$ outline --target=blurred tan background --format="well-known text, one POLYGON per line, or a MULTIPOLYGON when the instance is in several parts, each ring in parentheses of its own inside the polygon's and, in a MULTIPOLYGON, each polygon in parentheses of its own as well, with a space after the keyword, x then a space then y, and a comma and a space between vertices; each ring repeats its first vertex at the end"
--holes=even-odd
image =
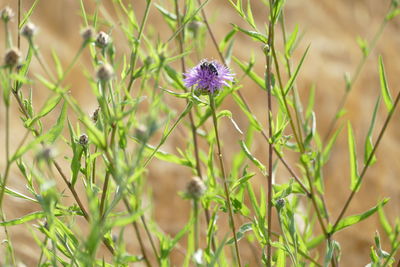
MULTIPOLYGON (((356 42, 357 36, 370 40, 378 29, 391 1, 357 0, 308 0, 288 0, 285 8, 287 28, 290 33, 297 23, 304 36, 294 56, 295 66, 309 43, 311 47, 299 76, 297 85, 302 99, 306 104, 311 85, 316 84, 316 102, 317 128, 323 137, 344 91, 343 73, 347 72, 352 75, 361 57, 361 52, 356 42)), ((340 122, 351 120, 357 138, 358 154, 362 158, 364 140, 376 99, 380 92, 377 64, 378 55, 383 55, 389 84, 393 95, 399 91, 400 53, 399 17, 389 22, 356 83, 345 107, 348 112, 340 122)), ((399 111, 397 111, 378 151, 378 162, 369 170, 362 187, 346 214, 350 215, 367 210, 384 197, 392 198, 385 208, 391 222, 400 215, 400 188, 398 183, 400 167, 399 149, 400 145, 399 111)), ((79 17, 79 1, 41 0, 31 19, 40 28, 35 40, 46 59, 50 60, 52 49, 58 54, 66 67, 78 49, 81 41, 79 33, 84 21, 79 17)), ((150 168, 150 181, 155 200, 154 215, 161 228, 172 235, 177 233, 188 220, 190 204, 178 196, 177 192, 183 190, 191 171, 168 164, 154 161, 150 168)), ((349 193, 349 180, 347 142, 346 131, 342 131, 330 162, 325 169, 327 204, 332 218, 336 218, 349 193)), ((383 230, 379 226, 377 216, 373 216, 354 228, 344 230, 335 236, 342 246, 342 266, 365 266, 369 261, 369 254, 376 229, 384 236, 383 230)), ((205 7, 218 41, 231 29, 230 23, 244 25, 241 19, 229 5, 228 1, 213 0, 205 7)), ((72 93, 84 105, 86 112, 92 112, 97 106, 82 72, 82 67, 93 72, 92 64, 83 60, 73 70, 64 84, 70 84, 72 93)), ((37 250, 27 229, 10 227, 18 258, 28 266, 36 265, 38 257, 37 250)), ((256 56, 256 71, 262 76, 263 64, 260 46, 239 32, 236 37, 234 55, 247 61, 253 52, 256 56)), ((260 120, 264 122, 266 101, 260 89, 247 78, 241 91, 260 120)), ((25 202, 7 196, 4 203, 8 220, 36 210, 38 206, 27 206, 25 202)), ((240 136, 232 134, 232 127, 229 121, 222 121, 221 127, 228 163, 230 153, 240 149, 237 141, 240 136)), ((154 5, 150 13, 148 29, 165 41, 171 34, 170 30, 161 31, 162 20, 154 5)), ((126 40, 121 34, 117 20, 113 25, 103 26, 103 30, 116 29, 112 36, 118 50, 127 51, 126 40)), ((252 7, 257 24, 261 30, 265 22, 266 12, 260 1, 252 0, 252 7)), ((258 135, 252 150, 263 162, 266 157, 266 145, 258 135)), ((20 191, 26 191, 17 170, 13 169, 8 185, 20 191)), ((13 137, 18 143, 24 132, 20 125, 16 107, 12 125, 13 137)), ((34 87, 34 105, 38 108, 49 93, 39 87, 34 87)), ((142 17, 144 0, 129 1, 134 5, 138 19, 142 17)), ((208 38, 204 57, 219 58, 208 38)), ((382 103, 377 120, 376 130, 380 129, 387 114, 382 103)), ((166 150, 172 151, 184 134, 176 132, 172 142, 166 144, 166 150)), ((247 124, 246 117, 232 109, 234 118, 243 129, 247 124)), ((7 5, 16 10, 16 1, 0 0, 0 9, 7 5)), ((0 141, 4 139, 4 116, 0 115, 0 141)), ((277 173, 277 182, 288 180, 288 174, 284 171, 277 173)), ((236 109, 233 99, 227 98, 223 108, 236 109)), ((93 10, 94 1, 85 0, 89 13, 93 10)), ((4 53, 3 31, 1 29, 0 54, 4 53)), ((114 11, 110 8, 109 17, 103 12, 102 19, 111 19, 114 11)), ((231 67, 239 76, 242 71, 232 62, 231 67)), ((34 2, 23 0, 24 11, 34 2)), ((183 256, 176 252, 175 263, 181 262, 183 256)), ((0 161, 4 167, 4 152, 1 148, 0 161)), ((266 186, 261 177, 253 182, 266 186)), ((282 43, 279 29, 276 44, 282 43)), ((26 43, 22 39, 22 50, 26 49, 26 43)), ((136 248, 132 240, 129 248, 136 248)), ((385 241, 384 249, 390 250, 385 241)), ((375 130, 374 141, 378 134, 375 130)), ((16 28, 16 19, 12 25, 16 28)), ((5 237, 1 231, 0 238, 5 237)), ((102 1, 108 6, 108 1, 102 1)), ((33 68, 38 67, 35 62, 33 68)), ((1 114, 4 109, 1 105, 1 114)))

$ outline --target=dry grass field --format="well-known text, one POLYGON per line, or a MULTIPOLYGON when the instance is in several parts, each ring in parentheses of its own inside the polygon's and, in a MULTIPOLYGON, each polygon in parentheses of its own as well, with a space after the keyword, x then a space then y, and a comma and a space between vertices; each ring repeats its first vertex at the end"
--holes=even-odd
MULTIPOLYGON (((387 11, 388 1, 364 0, 288 0, 285 11, 287 28, 291 31, 298 23, 302 38, 293 60, 297 63, 306 47, 310 44, 310 50, 296 83, 302 99, 306 103, 311 86, 316 85, 316 100, 317 128, 323 134, 327 132, 328 124, 334 114, 345 89, 344 73, 353 74, 362 55, 356 41, 357 36, 370 40, 378 29, 387 11)), ((400 18, 396 18, 387 25, 374 50, 368 59, 345 105, 347 112, 338 122, 343 123, 351 119, 357 140, 359 155, 363 154, 362 143, 368 130, 371 113, 380 90, 378 71, 378 55, 382 55, 385 62, 387 78, 393 95, 400 90, 400 18)), ((362 186, 346 215, 362 212, 376 204, 378 200, 388 196, 392 200, 384 207, 391 222, 400 215, 400 111, 398 109, 377 153, 378 161, 369 171, 362 186)), ((52 50, 56 51, 65 65, 69 62, 79 47, 81 41, 79 33, 82 27, 82 21, 79 14, 79 1, 55 0, 41 0, 33 14, 32 21, 40 28, 36 40, 44 57, 50 59, 52 50)), ((167 233, 176 234, 188 220, 190 203, 182 199, 177 193, 183 189, 190 174, 188 170, 155 160, 149 166, 151 191, 154 198, 153 214, 161 229, 167 233)), ((343 131, 333 152, 331 161, 325 170, 326 192, 326 201, 332 217, 336 217, 350 192, 349 185, 349 168, 346 131, 343 131)), ((334 236, 342 246, 342 267, 365 266, 369 261, 369 254, 376 229, 381 232, 378 217, 374 215, 353 228, 345 229, 334 236)), ((205 7, 217 39, 221 40, 231 28, 230 22, 241 25, 242 21, 234 12, 227 1, 213 0, 205 7)), ((36 266, 39 251, 31 236, 27 226, 9 228, 18 259, 27 266, 36 266)), ((82 68, 93 71, 89 61, 82 60, 71 72, 65 82, 70 85, 71 91, 89 114, 97 107, 89 88, 80 85, 85 78, 82 68)), ((248 78, 240 89, 258 118, 265 118, 266 97, 260 97, 260 90, 248 78)), ((253 53, 257 59, 263 56, 258 45, 239 33, 234 48, 234 55, 247 61, 253 53)), ((38 206, 27 206, 25 202, 7 196, 4 201, 5 213, 9 219, 37 210, 38 206)), ((228 167, 231 152, 240 149, 229 121, 221 120, 221 128, 228 167)), ((163 24, 158 11, 152 7, 148 30, 164 41, 171 33, 163 24)), ((20 124, 17 108, 13 110, 12 132, 14 148, 24 133, 20 124)), ((267 12, 257 0, 252 0, 254 16, 258 25, 264 25, 267 12)), ((107 30, 118 24, 110 1, 103 1, 106 7, 101 15, 111 22, 107 30)), ((173 152, 185 136, 182 132, 176 131, 163 149, 173 152)), ((8 185, 22 192, 26 191, 16 169, 12 169, 8 185)), ((267 146, 262 138, 256 138, 255 153, 263 162, 267 154, 267 146)), ((38 85, 33 93, 34 106, 39 107, 49 93, 38 85)), ((228 96, 223 108, 231 109, 237 124, 246 123, 244 115, 235 115, 235 103, 228 96)), ((127 52, 126 41, 116 26, 113 38, 117 48, 127 52)), ((208 38, 204 54, 209 58, 219 57, 208 38)), ((0 140, 4 140, 4 127, 3 106, 0 106, 0 140)), ((139 18, 143 11, 143 0, 132 0, 139 18)), ((287 180, 290 175, 285 171, 278 170, 277 182, 287 180)), ((0 0, 0 8, 9 5, 15 10, 17 1, 0 0)), ((264 61, 256 60, 256 71, 263 75, 264 61)), ((377 130, 381 127, 385 118, 382 112, 377 117, 377 130)), ((3 28, 0 32, 0 54, 4 53, 3 28)), ((248 262, 252 255, 249 249, 245 249, 243 259, 248 262)), ((0 169, 4 163, 3 145, 0 145, 0 169)), ((231 68, 239 76, 242 70, 231 61, 231 68)), ((176 263, 181 262, 183 256, 177 252, 174 259, 176 263)), ((133 251, 137 248, 133 239, 127 248, 133 251)), ((266 186, 265 181, 259 176, 256 182, 261 186, 266 186)), ((88 9, 93 8, 93 1, 85 0, 88 9)), ((30 6, 33 1, 23 0, 23 7, 30 6)), ((278 47, 283 43, 279 35, 276 40, 278 47)), ((166 97, 166 101, 173 104, 174 99, 166 97)), ((85 231, 85 222, 81 222, 83 235, 85 231)), ((22 39, 22 51, 27 43, 22 39)), ((4 233, 0 231, 0 239, 4 239, 4 233)), ((59 154, 63 152, 63 147, 58 147, 59 154)), ((0 254, 0 265, 3 251, 1 247, 0 254)), ((45 121, 49 126, 55 121, 45 121)), ((60 179, 60 191, 64 187, 60 179)))

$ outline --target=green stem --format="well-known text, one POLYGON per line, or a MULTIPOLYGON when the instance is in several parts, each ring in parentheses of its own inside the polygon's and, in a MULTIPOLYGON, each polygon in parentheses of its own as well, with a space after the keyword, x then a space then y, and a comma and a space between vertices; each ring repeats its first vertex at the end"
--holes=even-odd
MULTIPOLYGON (((369 168, 371 162, 375 155, 377 149, 389 124, 390 121, 398 104, 400 99, 400 92, 399 92, 396 97, 395 101, 392 108, 389 113, 379 134, 375 145, 370 153, 368 158, 362 170, 355 187, 353 188, 359 188, 360 185, 366 173, 369 168)), ((349 206, 357 191, 353 190, 350 194, 346 202, 334 224, 331 231, 330 230, 330 234, 334 234, 337 226, 340 221, 343 217, 349 206)))
MULTIPOLYGON (((200 160, 199 154, 199 150, 197 136, 197 130, 194 121, 192 109, 189 113, 189 117, 192 137, 194 149, 195 160, 196 164, 195 168, 196 168, 197 175, 200 179, 204 179, 202 175, 200 160)), ((184 30, 182 30, 178 36, 179 50, 182 55, 184 51, 184 30)), ((178 30, 181 26, 181 21, 179 9, 179 4, 178 0, 175 0, 175 11, 177 18, 177 24, 178 30)), ((210 214, 209 209, 205 207, 204 209, 207 226, 208 227, 210 223, 210 214)), ((185 57, 181 57, 181 61, 182 73, 186 73, 185 61, 185 57)), ((211 243, 213 251, 216 251, 216 244, 215 239, 213 234, 211 237, 211 243)), ((204 9, 202 9, 202 13, 205 21, 208 26, 207 18, 206 20, 204 9)), ((215 41, 214 35, 212 40, 215 41)), ((187 92, 186 86, 184 91, 187 92)), ((201 5, 200 1, 198 5, 201 5)), ((188 102, 190 100, 187 100, 187 104, 188 102)))
MULTIPOLYGON (((339 118, 339 113, 344 107, 347 101, 348 97, 366 62, 373 49, 375 48, 377 42, 382 34, 385 27, 388 21, 385 17, 376 33, 375 34, 370 44, 367 52, 362 58, 359 62, 357 66, 354 74, 350 81, 350 83, 346 85, 346 89, 342 97, 336 110, 335 115, 329 123, 328 130, 323 139, 323 143, 326 143, 332 132, 339 118)), ((390 13, 391 7, 389 11, 390 13)))
POLYGON ((189 102, 184 110, 178 118, 165 135, 161 138, 160 142, 157 146, 153 151, 151 155, 147 158, 143 165, 143 169, 144 168, 147 166, 158 151, 160 148, 165 142, 169 136, 179 123, 184 117, 191 109, 193 105, 193 103, 191 102, 189 102))
POLYGON ((218 126, 216 114, 215 101, 214 97, 212 93, 209 94, 209 95, 211 111, 213 119, 213 122, 216 140, 218 153, 219 162, 222 174, 224 188, 226 200, 229 216, 230 224, 234 240, 236 255, 238 266, 241 267, 241 263, 239 250, 237 237, 236 234, 236 229, 231 204, 230 193, 228 187, 228 183, 225 170, 220 142, 218 131, 218 126))

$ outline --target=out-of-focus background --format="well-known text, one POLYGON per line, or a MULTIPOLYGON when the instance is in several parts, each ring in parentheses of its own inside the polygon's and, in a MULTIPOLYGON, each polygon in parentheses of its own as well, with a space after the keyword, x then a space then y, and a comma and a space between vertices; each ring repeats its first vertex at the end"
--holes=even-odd
MULTIPOLYGON (((357 0, 348 1, 344 0, 288 0, 285 9, 287 29, 291 32, 298 23, 302 39, 293 59, 296 66, 305 49, 310 44, 310 49, 296 84, 304 103, 312 86, 316 85, 316 99, 315 110, 318 130, 323 137, 345 89, 344 73, 354 74, 356 67, 362 56, 356 41, 357 35, 370 41, 382 22, 391 1, 357 0)), ((363 155, 363 144, 376 99, 380 92, 378 72, 378 55, 383 55, 389 84, 393 95, 400 89, 400 52, 400 17, 389 22, 356 83, 345 107, 347 112, 338 124, 351 120, 357 138, 358 154, 363 155)), ((399 152, 400 146, 400 111, 397 111, 377 152, 378 162, 370 168, 363 185, 346 215, 362 212, 373 206, 384 197, 392 198, 385 208, 391 222, 400 214, 400 188, 399 184, 400 162, 399 152)), ((37 44, 46 59, 51 60, 51 51, 55 51, 60 57, 64 65, 68 64, 81 44, 80 31, 84 25, 79 13, 79 1, 59 1, 41 0, 32 16, 32 21, 40 28, 36 40, 37 44)), ((177 192, 183 190, 191 172, 155 160, 150 167, 150 182, 155 200, 154 215, 161 228, 167 233, 176 234, 188 220, 190 203, 182 199, 177 192)), ((326 201, 332 218, 336 218, 350 192, 349 168, 346 131, 342 131, 330 162, 324 171, 327 195, 326 201)), ((356 226, 335 235, 342 248, 343 266, 363 266, 369 262, 369 254, 376 230, 383 232, 375 215, 356 226)), ((213 0, 205 8, 217 40, 221 40, 232 27, 230 23, 244 25, 241 18, 236 14, 227 1, 213 0)), ((72 71, 64 84, 71 84, 71 91, 88 112, 92 112, 97 105, 81 69, 93 70, 90 62, 82 60, 72 71)), ((9 227, 18 258, 29 267, 37 263, 38 251, 27 227, 9 227)), ((256 57, 256 71, 262 77, 264 64, 260 46, 239 32, 235 43, 234 56, 247 61, 253 53, 256 57)), ((247 78, 240 90, 259 119, 265 118, 266 100, 260 89, 247 78)), ((116 29, 112 36, 117 48, 128 51, 127 43, 122 34, 110 3, 103 1, 108 13, 102 13, 102 18, 110 21, 109 27, 103 25, 103 30, 116 29)), ((25 202, 14 198, 6 197, 4 202, 7 218, 11 219, 36 210, 38 206, 27 206, 25 202)), ((152 6, 147 29, 164 41, 172 34, 164 25, 158 11, 152 6)), ((230 152, 238 150, 237 136, 231 135, 232 127, 226 120, 220 124, 228 162, 230 152)), ((252 9, 259 28, 263 29, 267 13, 261 1, 252 0, 252 9)), ((11 123, 16 146, 23 134, 16 107, 11 123)), ((252 149, 260 159, 265 158, 267 146, 262 138, 258 138, 252 149)), ((39 107, 49 93, 34 85, 33 97, 35 106, 39 107)), ((23 191, 24 187, 17 170, 13 169, 9 181, 10 187, 23 191)), ((235 105, 229 97, 223 106, 231 110, 239 125, 247 123, 245 117, 235 113, 235 105)), ((219 58, 208 37, 204 57, 219 58)), ((139 18, 143 15, 144 0, 131 1, 139 18)), ((182 138, 182 133, 176 133, 166 149, 173 150, 182 138)), ((0 140, 4 140, 4 108, 0 105, 0 140)), ((380 107, 376 129, 380 129, 385 118, 384 104, 380 107)), ((16 1, 0 0, 0 9, 7 5, 16 10, 16 1)), ((0 55, 4 54, 4 31, 0 31, 0 55)), ((288 179, 288 174, 283 171, 278 173, 277 181, 288 179)), ((0 166, 4 166, 4 151, 0 144, 0 166)), ((89 12, 93 9, 94 1, 86 0, 85 4, 89 12)), ((34 1, 23 0, 24 12, 34 1)), ((230 67, 240 76, 241 70, 232 62, 230 67)), ((282 43, 281 31, 277 31, 277 46, 282 43)), ((26 49, 27 43, 22 39, 22 50, 26 49)), ((176 254, 177 263, 183 255, 176 254)), ((259 184, 265 186, 260 177, 259 184)), ((12 26, 17 27, 15 18, 12 26)), ((131 246, 135 247, 133 240, 131 246)))

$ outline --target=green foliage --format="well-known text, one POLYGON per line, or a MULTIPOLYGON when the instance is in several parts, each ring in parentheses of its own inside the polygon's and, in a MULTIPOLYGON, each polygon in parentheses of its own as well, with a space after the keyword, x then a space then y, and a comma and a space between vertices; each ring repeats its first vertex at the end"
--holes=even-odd
MULTIPOLYGON (((18 67, 5 65, 0 67, 0 88, 5 111, 1 119, 4 135, 4 167, 0 174, 0 227, 5 233, 1 264, 15 267, 20 253, 18 241, 7 230, 16 226, 30 230, 38 256, 36 262, 38 266, 173 266, 251 266, 256 264, 268 266, 330 266, 340 262, 345 247, 336 240, 336 232, 355 227, 372 216, 379 218, 383 239, 377 231, 371 243, 369 266, 393 266, 400 247, 400 220, 386 215, 383 207, 390 202, 385 198, 372 208, 355 215, 347 215, 347 209, 355 202, 370 166, 377 164, 376 152, 400 97, 392 98, 382 57, 378 58, 378 71, 381 90, 374 107, 364 113, 370 118, 368 131, 365 136, 363 167, 358 169, 357 145, 351 122, 346 123, 349 161, 350 195, 344 200, 337 200, 334 210, 341 209, 337 218, 332 214, 329 193, 342 188, 327 188, 328 167, 343 168, 331 160, 337 158, 337 147, 346 134, 342 132, 346 100, 363 66, 373 50, 385 26, 400 13, 396 0, 391 0, 391 5, 372 41, 357 38, 363 56, 353 77, 345 75, 344 95, 325 137, 321 135, 318 101, 323 93, 316 79, 304 98, 300 73, 308 63, 305 59, 312 51, 309 44, 304 51, 297 51, 304 30, 298 23, 287 33, 285 21, 286 0, 271 1, 229 0, 227 10, 209 10, 209 1, 142 1, 141 5, 120 0, 110 1, 114 11, 100 1, 93 1, 93 5, 81 0, 79 4, 80 24, 93 27, 94 35, 82 41, 72 58, 64 56, 56 47, 50 51, 32 39, 21 39, 23 59, 18 67), (221 58, 215 60, 227 65, 236 75, 214 94, 202 95, 194 88, 186 88, 185 81, 189 68, 205 57, 205 48, 215 51, 221 58), (164 182, 175 186, 182 176, 195 176, 180 195, 187 208, 175 207, 175 202, 163 203, 161 208, 186 221, 172 220, 167 232, 164 223, 158 220, 159 204, 156 198, 160 193, 177 194, 160 187, 164 182), (92 116, 87 115, 87 104, 68 91, 91 88, 91 99, 98 108, 92 116), (14 217, 7 215, 11 197, 34 207, 33 211, 14 217), (232 12, 236 18, 224 23, 229 29, 221 35, 213 33, 220 22, 218 12, 232 12), (13 136, 14 126, 9 120, 18 117, 26 133, 21 140, 13 136), (96 32, 102 30, 113 36, 107 47, 99 47, 96 32), (86 80, 77 85, 70 75, 75 68, 84 73, 86 80), (247 98, 251 91, 261 99, 265 99, 265 106, 259 108, 247 98), (167 39, 152 19, 158 16, 167 27, 167 39), (237 46, 246 41, 245 56, 239 56, 237 46), (37 91, 44 95, 40 106, 36 106, 37 91), (387 110, 382 115, 379 108, 381 97, 387 110), (386 117, 383 128, 377 129, 382 116, 386 117), (244 253, 248 250, 254 252, 250 257, 244 253), (267 89, 267 76, 272 90, 267 89), (154 173, 166 174, 155 178, 154 173), (95 69, 93 74, 85 66, 95 69), (169 174, 180 174, 176 179, 169 174), (294 63, 297 54, 300 60, 294 63)), ((24 12, 20 10, 20 29, 30 21, 39 1, 35 0, 24 12)), ((12 45, 12 29, 8 22, 5 26, 5 47, 12 45)))

